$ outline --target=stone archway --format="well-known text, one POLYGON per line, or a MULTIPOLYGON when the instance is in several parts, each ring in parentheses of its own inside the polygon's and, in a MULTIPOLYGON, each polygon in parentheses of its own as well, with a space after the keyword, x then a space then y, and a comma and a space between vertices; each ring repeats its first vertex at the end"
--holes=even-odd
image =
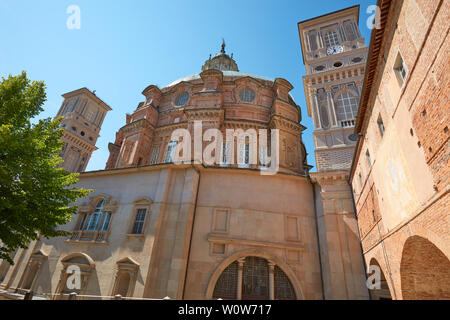
POLYGON ((379 281, 380 279, 379 287, 371 289, 369 289, 370 291, 371 299, 376 300, 392 300, 392 296, 390 292, 389 286, 383 270, 378 262, 375 258, 371 258, 369 266, 369 270, 379 270, 380 274, 378 275, 380 276, 379 281))
POLYGON ((403 248, 400 270, 401 280, 401 286, 403 299, 413 300, 418 299, 450 299, 450 262, 448 258, 440 249, 427 239, 419 236, 413 236, 407 239, 403 248))
MULTIPOLYGON (((206 299, 213 299, 214 293, 216 286, 224 272, 230 271, 229 269, 234 267, 238 269, 240 263, 242 266, 242 270, 246 259, 250 257, 255 258, 260 258, 267 261, 268 265, 272 265, 273 273, 270 277, 277 278, 277 281, 290 283, 295 296, 294 299, 304 299, 304 297, 300 283, 294 273, 289 266, 278 259, 278 258, 271 255, 260 249, 250 249, 237 252, 224 259, 220 265, 216 269, 211 276, 206 292, 206 299)), ((238 280, 236 285, 232 286, 242 293, 242 284, 245 283, 238 280)), ((227 298, 232 299, 241 299, 245 297, 237 294, 227 298)), ((279 295, 282 296, 283 288, 279 290, 279 295)), ((278 288, 275 285, 272 296, 278 288)), ((231 278, 235 278, 237 276, 230 276, 231 278)))

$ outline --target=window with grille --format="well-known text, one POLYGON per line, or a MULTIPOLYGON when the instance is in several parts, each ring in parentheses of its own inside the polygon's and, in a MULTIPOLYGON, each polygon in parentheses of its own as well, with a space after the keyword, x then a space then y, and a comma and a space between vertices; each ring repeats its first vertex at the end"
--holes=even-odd
POLYGON ((337 100, 336 109, 336 114, 338 121, 341 121, 350 120, 354 119, 357 113, 358 106, 358 102, 356 97, 350 93, 346 92, 339 95, 337 100))
POLYGON ((274 269, 274 298, 277 300, 295 300, 296 298, 295 292, 293 287, 290 281, 284 272, 277 266, 275 266, 274 269))
POLYGON ((231 264, 223 271, 221 275, 217 281, 213 294, 213 299, 236 299, 237 297, 238 270, 238 262, 236 261, 231 264))
POLYGON ((246 257, 243 268, 242 298, 244 300, 269 300, 269 270, 267 260, 257 257, 246 257))
MULTIPOLYGON (((269 263, 267 259, 251 256, 245 258, 241 272, 237 260, 229 265, 222 273, 216 283, 213 294, 213 299, 236 299, 239 293, 237 293, 239 273, 242 272, 241 298, 244 300, 258 300, 262 299, 266 300, 270 299, 269 290, 270 286, 269 271, 269 263)), ((274 299, 286 300, 291 299, 296 299, 295 291, 291 282, 285 273, 278 266, 274 266, 273 289, 274 287, 274 299)))
POLYGON ((328 47, 339 44, 339 42, 338 35, 336 31, 332 30, 325 33, 324 40, 327 47, 328 47))
POLYGON ((147 209, 138 209, 136 215, 133 227, 132 234, 142 234, 146 215, 147 209))

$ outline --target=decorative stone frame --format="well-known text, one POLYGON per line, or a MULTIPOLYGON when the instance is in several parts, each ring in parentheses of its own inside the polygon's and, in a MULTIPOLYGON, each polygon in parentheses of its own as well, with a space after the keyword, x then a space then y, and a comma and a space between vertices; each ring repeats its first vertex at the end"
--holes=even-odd
POLYGON ((41 271, 43 265, 48 258, 48 254, 47 254, 41 250, 36 250, 38 251, 33 252, 30 257, 24 272, 21 279, 20 279, 18 287, 17 292, 25 294, 25 293, 33 291, 35 287, 41 271), (33 278, 29 288, 23 288, 23 286, 27 284, 31 275, 33 278), (35 267, 38 268, 33 271, 35 267), (34 275, 31 273, 34 271, 34 275))
POLYGON ((256 105, 261 106, 262 104, 262 96, 260 93, 261 88, 264 87, 261 83, 251 77, 247 76, 236 80, 235 81, 236 86, 233 88, 233 92, 232 95, 233 95, 236 102, 236 103, 248 105, 256 105), (244 89, 250 89, 254 91, 255 95, 255 99, 251 102, 242 101, 239 96, 240 91, 244 89))
MULTIPOLYGON (((301 300, 305 299, 300 281, 297 278, 293 270, 278 258, 260 249, 248 249, 239 251, 232 254, 223 260, 216 268, 211 275, 206 289, 205 296, 206 299, 211 300, 213 296, 214 289, 217 282, 222 273, 229 265, 235 261, 239 263, 237 294, 237 300, 240 300, 241 296, 242 274, 243 264, 246 257, 253 256, 263 258, 267 260, 269 264, 269 277, 271 282, 273 278, 273 270, 275 265, 279 267, 286 275, 293 286, 297 299, 301 300)), ((274 285, 269 290, 270 299, 274 299, 274 285)))
POLYGON ((75 265, 79 267, 81 272, 81 282, 80 295, 83 295, 86 291, 87 285, 93 270, 95 269, 95 263, 93 259, 88 255, 84 253, 80 252, 76 252, 68 255, 61 259, 61 263, 63 264, 63 268, 61 271, 60 279, 57 286, 55 293, 54 299, 62 299, 62 295, 66 285, 67 279, 71 275, 67 273, 67 268, 72 265, 75 265), (71 260, 80 258, 86 262, 86 263, 75 262, 71 260))
POLYGON ((112 288, 111 295, 113 296, 117 294, 118 287, 121 276, 125 273, 128 273, 129 277, 129 283, 126 297, 132 297, 134 292, 137 277, 140 265, 135 260, 130 257, 126 257, 117 261, 117 268, 116 273, 114 279, 114 284, 112 288))
MULTIPOLYGON (((78 214, 78 218, 74 227, 72 231, 72 236, 64 242, 68 243, 73 243, 96 244, 108 244, 107 239, 109 235, 113 219, 113 216, 117 209, 118 198, 108 195, 100 193, 89 197, 89 201, 82 203, 79 207, 78 214), (105 203, 103 210, 104 213, 109 212, 111 216, 108 227, 108 230, 104 231, 94 231, 78 230, 80 225, 82 221, 82 215, 86 215, 91 214, 95 211, 97 204, 104 199, 105 203), (93 239, 88 241, 80 240, 83 234, 84 233, 92 233, 93 239)), ((103 218, 103 216, 99 222, 99 225, 101 225, 103 218)))
POLYGON ((147 224, 150 219, 149 217, 151 214, 151 206, 153 202, 150 198, 143 197, 136 199, 133 203, 132 212, 130 216, 130 220, 128 224, 127 233, 127 237, 144 237, 147 224), (138 209, 146 209, 146 213, 143 226, 142 229, 142 233, 138 234, 134 234, 132 233, 135 221, 137 215, 138 209))
POLYGON ((173 86, 169 92, 170 96, 171 94, 170 101, 170 106, 174 109, 179 110, 188 106, 192 99, 193 92, 192 91, 192 86, 194 85, 188 82, 183 81, 173 86), (185 104, 178 106, 176 105, 176 101, 180 95, 184 93, 185 92, 189 93, 189 97, 185 104))

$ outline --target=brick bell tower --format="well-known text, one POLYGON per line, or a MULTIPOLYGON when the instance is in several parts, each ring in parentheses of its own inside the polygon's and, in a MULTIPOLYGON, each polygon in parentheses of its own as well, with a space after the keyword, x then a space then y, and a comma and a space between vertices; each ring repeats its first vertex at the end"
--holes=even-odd
POLYGON ((356 143, 352 137, 362 86, 368 50, 358 28, 359 16, 359 5, 347 8, 297 23, 306 73, 303 79, 308 115, 313 118, 314 128, 313 133, 317 171, 310 174, 314 186, 320 251, 325 299, 369 299, 368 291, 365 283, 366 277, 352 195, 348 179, 356 143))
POLYGON ((82 88, 77 90, 66 93, 62 95, 64 99, 56 117, 64 117, 60 125, 65 129, 62 139, 64 144, 60 155, 64 162, 60 165, 68 172, 84 172, 93 151, 97 150, 96 144, 102 124, 107 112, 113 110, 103 101, 87 88, 82 88))

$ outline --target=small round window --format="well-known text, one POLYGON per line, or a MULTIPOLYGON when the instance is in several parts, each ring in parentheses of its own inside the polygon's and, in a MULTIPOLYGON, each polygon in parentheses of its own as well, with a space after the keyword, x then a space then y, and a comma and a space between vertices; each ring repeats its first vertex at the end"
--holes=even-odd
POLYGON ((239 93, 239 97, 241 101, 246 102, 252 102, 255 98, 255 93, 252 89, 246 88, 244 89, 242 89, 239 93))
POLYGON ((185 105, 189 98, 189 93, 187 92, 185 92, 181 94, 176 98, 175 104, 176 106, 180 106, 185 105))

